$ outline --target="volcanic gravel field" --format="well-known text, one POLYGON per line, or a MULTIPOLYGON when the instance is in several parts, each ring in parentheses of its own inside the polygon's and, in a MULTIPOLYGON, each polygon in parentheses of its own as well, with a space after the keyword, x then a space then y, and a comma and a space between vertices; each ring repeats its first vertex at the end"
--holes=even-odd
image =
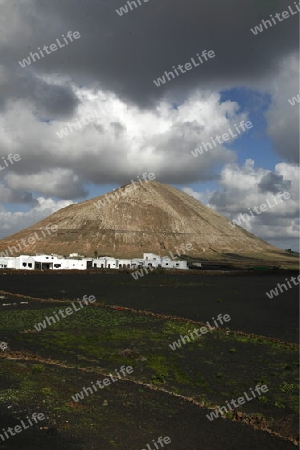
POLYGON ((26 273, 0 272, 0 310, 1 314, 0 341, 7 342, 8 348, 0 353, 0 407, 1 429, 15 426, 28 415, 38 411, 45 414, 45 421, 1 442, 0 449, 56 449, 138 449, 156 450, 152 441, 161 436, 170 436, 171 442, 166 449, 215 450, 260 449, 281 450, 294 448, 298 441, 298 288, 294 287, 272 299, 265 293, 296 274, 287 271, 278 273, 241 274, 237 273, 177 274, 150 274, 135 281, 129 273, 26 273), (170 345, 191 330, 220 315, 229 314, 231 321, 172 352, 170 345), (218 407, 243 395, 258 384, 268 386, 268 392, 246 403, 223 417, 210 421, 206 416, 218 407), (133 373, 79 401, 74 401, 73 396, 123 365, 133 367, 133 373), (85 296, 94 295, 98 301, 39 331, 34 326, 85 296))

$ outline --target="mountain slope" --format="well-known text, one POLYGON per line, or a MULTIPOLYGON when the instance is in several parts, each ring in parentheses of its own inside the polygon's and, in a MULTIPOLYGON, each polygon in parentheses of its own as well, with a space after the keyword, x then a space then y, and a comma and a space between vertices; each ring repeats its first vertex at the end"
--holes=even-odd
POLYGON ((100 197, 64 208, 32 226, 0 241, 0 252, 13 245, 20 243, 22 238, 26 240, 27 247, 22 245, 22 249, 14 254, 55 253, 65 255, 76 252, 90 256, 95 254, 128 257, 139 257, 144 252, 152 252, 164 255, 169 251, 175 252, 175 248, 183 244, 192 243, 194 250, 188 254, 193 255, 216 253, 236 253, 247 254, 280 251, 238 226, 233 227, 227 219, 183 192, 164 184, 154 181, 123 186, 117 190, 100 197), (50 225, 56 225, 58 229, 57 233, 49 235, 29 245, 27 239, 37 233, 40 237, 42 229, 50 225))

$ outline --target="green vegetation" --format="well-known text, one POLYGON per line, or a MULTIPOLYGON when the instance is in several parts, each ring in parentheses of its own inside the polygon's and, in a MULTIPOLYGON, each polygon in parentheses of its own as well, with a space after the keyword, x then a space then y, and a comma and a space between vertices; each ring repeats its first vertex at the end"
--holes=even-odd
MULTIPOLYGON (((190 322, 170 320, 126 311, 121 308, 88 307, 39 332, 33 326, 62 307, 38 309, 38 302, 37 309, 20 311, 2 311, 2 326, 9 339, 11 349, 38 355, 44 359, 51 359, 73 368, 88 369, 89 372, 74 373, 74 369, 64 369, 36 361, 23 363, 5 360, 0 370, 0 378, 12 386, 0 390, 0 402, 26 402, 33 398, 44 405, 53 416, 59 413, 65 417, 64 427, 70 415, 75 414, 78 421, 78 432, 83 432, 84 427, 90 429, 120 420, 126 423, 126 417, 115 416, 111 409, 110 391, 101 394, 101 403, 97 394, 85 399, 82 403, 89 406, 89 416, 82 412, 82 404, 74 405, 70 397, 93 379, 101 378, 99 371, 107 374, 124 365, 134 367, 131 379, 189 397, 208 406, 221 405, 233 398, 237 398, 257 384, 267 384, 269 391, 262 396, 240 407, 242 412, 255 416, 262 415, 271 423, 273 415, 282 419, 287 408, 291 417, 296 417, 298 410, 296 378, 298 374, 297 349, 265 338, 255 338, 245 335, 226 334, 225 330, 212 331, 172 352, 169 345, 194 329, 196 325, 190 322), (101 418, 97 418, 100 410, 101 418)), ((134 409, 134 401, 126 397, 122 400, 129 407, 134 409)), ((116 443, 110 438, 107 448, 116 448, 116 443)), ((145 388, 140 386, 139 391, 148 392, 145 388)), ((234 416, 229 412, 228 420, 234 416)))
POLYGON ((45 371, 45 366, 44 366, 40 364, 34 364, 32 367, 32 372, 35 373, 44 373, 45 371))

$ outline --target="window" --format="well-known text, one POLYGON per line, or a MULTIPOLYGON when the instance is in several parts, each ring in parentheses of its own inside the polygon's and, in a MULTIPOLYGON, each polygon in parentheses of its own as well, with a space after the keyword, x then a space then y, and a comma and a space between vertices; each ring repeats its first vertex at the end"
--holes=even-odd
POLYGON ((56 268, 60 268, 61 266, 61 264, 54 264, 55 269, 56 268))
POLYGON ((25 263, 23 263, 22 266, 25 267, 28 265, 25 263))
POLYGON ((32 268, 32 263, 28 263, 28 267, 31 268, 32 268))

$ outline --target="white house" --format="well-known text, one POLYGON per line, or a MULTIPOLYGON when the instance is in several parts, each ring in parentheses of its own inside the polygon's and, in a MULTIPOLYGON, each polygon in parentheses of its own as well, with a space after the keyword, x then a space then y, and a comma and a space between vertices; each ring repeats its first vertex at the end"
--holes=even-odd
POLYGON ((117 261, 116 259, 111 257, 105 256, 106 257, 102 257, 95 259, 92 260, 92 267, 95 268, 105 268, 114 269, 118 268, 117 265, 117 261))
POLYGON ((34 270, 35 268, 35 262, 33 258, 27 255, 21 255, 17 257, 1 257, 0 260, 0 269, 2 268, 15 269, 34 270))
POLYGON ((188 269, 187 262, 183 260, 173 259, 167 256, 160 257, 160 256, 150 253, 144 253, 143 256, 144 262, 144 266, 147 267, 149 266, 157 268, 158 267, 173 269, 177 269, 186 270, 188 269))
POLYGON ((163 257, 162 260, 162 267, 164 268, 175 269, 188 270, 187 261, 181 260, 174 260, 168 257, 163 257))
POLYGON ((116 261, 118 262, 118 267, 119 269, 124 268, 124 269, 127 268, 132 268, 132 260, 128 259, 120 259, 116 261))
POLYGON ((52 254, 47 256, 46 254, 31 256, 25 255, 21 255, 17 257, 0 257, 0 269, 37 270, 86 270, 90 268, 109 269, 135 269, 145 267, 176 269, 188 270, 187 262, 175 259, 174 260, 167 256, 162 257, 151 253, 144 253, 143 258, 127 259, 116 259, 108 256, 97 258, 87 258, 75 259, 74 257, 65 258, 61 256, 52 254))
POLYGON ((111 257, 105 256, 107 257, 102 257, 95 259, 93 259, 92 267, 95 268, 117 269, 126 268, 131 268, 132 266, 132 260, 128 259, 116 259, 111 257))
POLYGON ((21 270, 21 269, 28 270, 34 270, 35 268, 35 261, 33 257, 26 255, 20 255, 19 257, 15 258, 15 263, 16 267, 14 268, 21 270))
POLYGON ((55 255, 36 255, 35 256, 21 255, 17 257, 4 257, 0 258, 0 269, 9 268, 7 269, 28 270, 85 270, 92 266, 92 258, 84 258, 79 260, 75 259, 68 258, 64 258, 61 256, 55 255))
POLYGON ((15 263, 16 258, 14 257, 1 257, 0 260, 0 269, 6 268, 11 269, 15 269, 16 261, 15 263))
POLYGON ((92 258, 77 259, 71 258, 64 258, 60 256, 54 255, 38 255, 33 257, 36 263, 35 270, 85 270, 88 268, 92 267, 92 258))

